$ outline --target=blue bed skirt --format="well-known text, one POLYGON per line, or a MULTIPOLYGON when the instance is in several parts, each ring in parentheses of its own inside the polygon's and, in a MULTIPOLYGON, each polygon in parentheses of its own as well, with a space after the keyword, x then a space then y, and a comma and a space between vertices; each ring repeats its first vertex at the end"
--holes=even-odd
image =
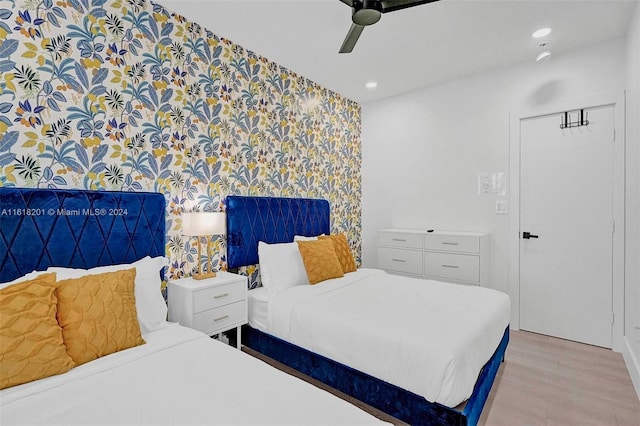
POLYGON ((428 402, 425 398, 378 379, 347 366, 250 327, 246 326, 246 331, 242 335, 244 345, 317 380, 407 423, 414 425, 436 425, 475 426, 477 423, 505 353, 509 338, 509 326, 505 331, 502 339, 493 355, 481 371, 471 396, 461 411, 435 403, 428 402))

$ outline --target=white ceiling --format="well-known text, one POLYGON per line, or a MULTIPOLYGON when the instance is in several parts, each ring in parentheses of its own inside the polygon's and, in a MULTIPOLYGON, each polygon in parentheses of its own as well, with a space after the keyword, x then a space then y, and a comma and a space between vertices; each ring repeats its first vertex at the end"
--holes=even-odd
POLYGON ((547 42, 553 57, 561 52, 624 36, 627 30, 631 13, 638 4, 637 0, 446 0, 385 14, 378 23, 365 29, 352 54, 337 54, 350 25, 351 9, 339 0, 157 0, 166 8, 202 25, 216 34, 242 46, 351 99, 363 103, 411 91, 422 87, 500 67, 534 60, 541 49, 531 37, 532 31, 545 26, 553 28, 547 42), (364 87, 368 80, 378 81, 378 87, 373 90, 364 87))

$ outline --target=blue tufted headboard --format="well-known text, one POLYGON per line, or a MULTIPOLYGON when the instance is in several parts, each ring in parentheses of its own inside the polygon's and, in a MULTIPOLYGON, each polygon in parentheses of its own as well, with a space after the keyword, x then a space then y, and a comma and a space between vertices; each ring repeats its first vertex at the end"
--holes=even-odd
POLYGON ((165 200, 163 195, 158 193, 38 189, 28 188, 0 188, 0 282, 10 281, 34 270, 44 270, 50 266, 58 266, 84 268, 123 263, 130 263, 146 256, 165 256, 165 200))
POLYGON ((319 199, 261 197, 235 196, 227 196, 226 201, 227 227, 227 257, 229 268, 258 264, 258 242, 276 243, 289 242, 293 241, 294 235, 311 236, 330 233, 330 207, 328 201, 319 199))

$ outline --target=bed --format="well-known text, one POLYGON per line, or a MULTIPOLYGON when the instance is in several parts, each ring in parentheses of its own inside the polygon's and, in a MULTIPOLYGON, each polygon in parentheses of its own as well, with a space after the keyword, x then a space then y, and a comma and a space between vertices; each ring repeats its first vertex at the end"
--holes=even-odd
MULTIPOLYGON (((410 424, 473 425, 477 423, 508 344, 510 305, 508 296, 489 289, 389 275, 379 270, 360 269, 313 285, 283 286, 284 290, 257 288, 249 292, 250 325, 242 340, 245 345, 410 424)), ((229 196, 226 201, 229 268, 262 263, 257 254, 265 242, 285 247, 296 237, 330 234, 328 203, 324 200, 229 196)), ((292 260, 288 259, 280 268, 292 269, 292 260)))
MULTIPOLYGON (((0 308, 5 310, 6 293, 41 280, 56 279, 57 310, 53 322, 67 320, 63 304, 74 303, 61 288, 73 284, 74 291, 83 291, 79 285, 90 277, 105 276, 104 286, 113 281, 129 279, 128 293, 135 293, 135 309, 128 314, 137 315, 138 332, 142 343, 69 367, 67 371, 23 383, 14 382, 0 391, 0 423, 4 425, 23 424, 138 424, 143 425, 180 424, 377 424, 381 422, 358 408, 322 390, 273 368, 259 360, 196 331, 166 321, 166 306, 160 292, 160 278, 165 265, 165 200, 162 194, 31 189, 0 188, 0 284, 0 308)), ((15 312, 4 311, 0 331, 4 346, 10 337, 7 330, 15 312)), ((3 347, 0 370, 8 368, 12 352, 3 347)), ((70 356, 73 345, 67 345, 66 335, 68 322, 63 328, 64 343, 70 356)), ((29 309, 28 314, 18 311, 17 317, 21 320, 33 314, 29 309)), ((2 374, 2 383, 17 377, 2 374)), ((37 300, 22 298, 25 307, 37 300)), ((116 303, 111 300, 105 304, 113 307, 116 303)))

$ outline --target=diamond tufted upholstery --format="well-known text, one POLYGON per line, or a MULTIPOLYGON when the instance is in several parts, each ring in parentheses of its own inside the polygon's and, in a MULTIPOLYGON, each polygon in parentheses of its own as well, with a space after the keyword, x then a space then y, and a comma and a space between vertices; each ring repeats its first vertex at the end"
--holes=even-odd
POLYGON ((0 282, 10 281, 34 270, 44 270, 50 266, 57 266, 83 268, 133 262, 148 255, 153 257, 165 255, 165 200, 163 195, 158 193, 38 189, 34 188, 0 188, 0 282))
POLYGON ((330 233, 330 209, 328 201, 320 199, 263 197, 234 196, 227 196, 226 201, 227 225, 227 255, 229 268, 258 264, 258 242, 275 243, 292 242, 294 235, 311 236, 330 233))

